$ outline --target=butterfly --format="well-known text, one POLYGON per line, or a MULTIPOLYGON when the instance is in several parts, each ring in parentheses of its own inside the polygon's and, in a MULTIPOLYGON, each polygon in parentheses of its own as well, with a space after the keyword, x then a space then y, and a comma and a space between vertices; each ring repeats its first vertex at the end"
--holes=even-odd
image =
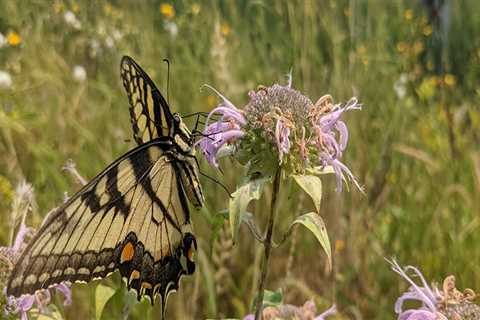
POLYGON ((142 296, 149 296, 153 305, 157 293, 161 296, 163 313, 169 293, 178 289, 180 277, 194 273, 195 265, 193 258, 197 245, 190 221, 189 202, 198 208, 203 206, 204 198, 199 178, 199 169, 191 133, 178 114, 173 114, 161 93, 147 74, 132 58, 124 56, 120 68, 123 85, 128 95, 134 139, 138 145, 112 163, 53 213, 47 217, 35 235, 22 253, 13 270, 7 285, 7 295, 17 297, 23 294, 32 294, 37 290, 62 282, 88 282, 94 279, 103 278, 117 270, 127 281, 127 286, 137 292, 139 301, 142 296))

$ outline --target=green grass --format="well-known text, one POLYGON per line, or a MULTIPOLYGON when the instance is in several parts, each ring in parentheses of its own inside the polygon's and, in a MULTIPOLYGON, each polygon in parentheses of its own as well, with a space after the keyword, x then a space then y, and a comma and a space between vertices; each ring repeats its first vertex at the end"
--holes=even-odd
MULTIPOLYGON (((153 1, 140 5, 133 1, 89 2, 4 1, 0 3, 0 32, 5 35, 11 30, 22 36, 20 45, 0 47, 0 69, 12 74, 13 87, 0 89, 0 242, 8 243, 10 211, 13 189, 23 178, 34 185, 38 207, 29 217, 29 224, 38 226, 48 210, 62 202, 64 192, 73 193, 78 186, 60 169, 68 158, 73 159, 83 176, 92 177, 113 160, 132 147, 128 105, 119 77, 119 64, 122 54, 131 55, 143 66, 165 93, 167 72, 162 58, 170 58, 171 66, 169 95, 172 109, 181 113, 211 110, 217 99, 203 84, 212 84, 239 107, 247 102, 247 92, 259 85, 285 81, 285 75, 292 68, 294 86, 315 100, 327 92, 337 101, 345 101, 355 94, 363 104, 363 111, 348 113, 345 118, 350 129, 350 141, 344 160, 365 187, 366 197, 354 190, 340 194, 334 192, 334 177, 325 177, 322 210, 334 248, 334 272, 326 274, 324 254, 311 235, 298 232, 293 251, 287 245, 273 252, 267 287, 271 289, 284 288, 286 302, 300 305, 313 296, 320 309, 336 302, 342 314, 337 319, 348 319, 358 312, 366 319, 394 319, 393 303, 407 285, 389 269, 384 257, 396 256, 400 263, 419 266, 428 279, 440 281, 449 274, 456 274, 459 289, 469 287, 480 290, 479 260, 480 220, 479 86, 480 72, 479 4, 474 0, 451 3, 450 26, 440 60, 436 27, 431 31, 426 12, 420 5, 411 1, 199 1, 186 1, 175 1, 176 15, 169 20, 160 13, 160 1, 153 1), (74 10, 82 29, 76 30, 63 21, 64 10, 74 10), (80 84, 73 79, 72 70, 75 65, 85 66, 88 79, 80 84), (399 99, 394 89, 402 74, 406 75, 405 96, 399 99), (115 34, 115 29, 123 35, 110 49, 104 41, 115 34), (165 29, 167 23, 175 23, 179 32, 174 36, 165 29), (288 259, 294 259, 289 278, 285 278, 288 259), (99 43, 101 47, 93 53, 92 41, 99 43), (195 2, 201 10, 196 15, 192 9, 195 2)), ((239 244, 232 248, 213 235, 212 217, 226 206, 228 197, 220 188, 205 180, 203 184, 207 198, 207 209, 193 217, 201 252, 198 257, 199 273, 182 281, 180 291, 169 298, 169 313, 173 318, 241 317, 249 311, 258 274, 259 253, 247 230, 242 227, 239 244), (229 255, 221 264, 213 256, 221 253, 229 255), (226 270, 227 276, 219 276, 219 269, 226 270)), ((65 311, 66 319, 93 318, 94 284, 74 288, 74 305, 65 311)), ((296 200, 298 189, 284 187, 278 230, 285 230, 299 206, 312 207, 308 199, 299 204, 296 200)), ((222 163, 223 175, 204 164, 202 170, 223 181, 232 191, 238 183, 239 164, 226 160, 222 163)), ((132 305, 131 318, 158 317, 158 306, 152 311, 146 304, 132 305)), ((120 298, 107 304, 105 319, 120 315, 124 306, 120 298)), ((257 220, 264 224, 266 213, 259 204, 254 210, 257 220)), ((106 280, 118 287, 120 280, 106 280)))

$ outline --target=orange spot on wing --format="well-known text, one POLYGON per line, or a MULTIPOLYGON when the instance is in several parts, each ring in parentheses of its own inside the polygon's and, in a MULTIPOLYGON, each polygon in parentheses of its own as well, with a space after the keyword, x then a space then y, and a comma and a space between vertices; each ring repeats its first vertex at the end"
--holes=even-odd
POLYGON ((133 270, 130 276, 130 280, 132 280, 139 279, 140 277, 140 272, 137 270, 133 270))
POLYGON ((142 282, 141 287, 145 289, 151 289, 152 287, 152 285, 150 283, 146 282, 142 282))
POLYGON ((191 246, 188 250, 187 255, 187 257, 189 261, 193 262, 194 252, 193 248, 191 246))
POLYGON ((132 243, 130 242, 128 242, 124 247, 121 253, 120 262, 121 263, 127 262, 133 259, 134 253, 134 247, 132 243))

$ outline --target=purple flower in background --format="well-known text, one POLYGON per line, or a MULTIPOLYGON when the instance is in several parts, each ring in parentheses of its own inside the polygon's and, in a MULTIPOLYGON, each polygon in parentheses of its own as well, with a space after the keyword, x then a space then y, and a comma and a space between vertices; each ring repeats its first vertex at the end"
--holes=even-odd
POLYGON ((405 279, 411 285, 408 291, 398 298, 395 304, 394 310, 398 315, 398 320, 448 320, 440 311, 437 306, 437 304, 442 298, 442 296, 438 290, 430 287, 421 273, 416 267, 410 266, 403 268, 394 260, 389 261, 393 270, 405 279), (421 302, 421 306, 417 309, 410 309, 403 311, 403 303, 408 300, 413 300, 421 302), (407 273, 410 269, 414 275, 418 276, 422 284, 421 286, 417 285, 407 273))
MULTIPOLYGON (((28 319, 28 312, 32 309, 35 304, 41 313, 47 312, 47 308, 51 301, 51 294, 50 289, 43 289, 31 294, 23 295, 17 298, 10 296, 7 297, 7 304, 5 308, 5 313, 19 314, 22 320, 28 319)), ((25 239, 32 236, 34 230, 25 226, 25 225, 22 221, 12 246, 10 247, 0 247, 0 258, 8 264, 10 269, 11 269, 19 258, 26 245, 25 239)), ((64 282, 51 287, 64 295, 64 305, 70 305, 72 301, 71 294, 70 284, 64 282)), ((6 288, 4 288, 4 293, 6 296, 6 288)))
POLYGON ((234 142, 237 139, 242 137, 246 134, 241 128, 246 124, 246 120, 243 115, 242 111, 235 107, 232 103, 216 90, 210 86, 206 85, 221 97, 222 103, 211 111, 207 118, 205 129, 203 133, 204 137, 197 143, 210 165, 218 168, 217 155, 221 147, 228 143, 234 142), (220 114, 221 116, 219 120, 211 124, 209 124, 210 117, 220 114))

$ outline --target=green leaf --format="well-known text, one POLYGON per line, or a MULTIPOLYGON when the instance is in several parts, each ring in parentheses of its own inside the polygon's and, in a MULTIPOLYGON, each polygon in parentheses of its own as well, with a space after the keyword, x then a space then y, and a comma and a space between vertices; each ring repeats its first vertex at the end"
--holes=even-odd
POLYGON ((265 184, 268 180, 270 179, 266 178, 259 179, 253 180, 238 188, 231 196, 229 203, 229 216, 232 238, 234 244, 237 237, 241 222, 242 216, 246 211, 248 205, 252 200, 257 199, 257 201, 260 197, 265 184))
POLYGON ((312 175, 293 175, 293 177, 297 183, 312 199, 314 203, 316 209, 319 214, 320 208, 322 196, 322 184, 321 180, 318 176, 312 175))
POLYGON ((96 320, 100 320, 104 309, 107 303, 110 299, 115 293, 115 290, 111 287, 100 284, 96 287, 95 296, 95 308, 96 320))
POLYGON ((272 306, 270 307, 275 307, 280 306, 283 302, 283 293, 281 289, 279 289, 276 291, 264 290, 263 305, 265 307, 272 306))
POLYGON ((310 212, 299 217, 295 219, 292 223, 289 228, 288 232, 289 234, 291 230, 296 224, 300 224, 304 226, 314 234, 318 241, 319 241, 327 256, 328 262, 329 270, 331 270, 332 264, 331 250, 331 246, 326 228, 322 218, 321 219, 320 215, 314 212, 310 212))

